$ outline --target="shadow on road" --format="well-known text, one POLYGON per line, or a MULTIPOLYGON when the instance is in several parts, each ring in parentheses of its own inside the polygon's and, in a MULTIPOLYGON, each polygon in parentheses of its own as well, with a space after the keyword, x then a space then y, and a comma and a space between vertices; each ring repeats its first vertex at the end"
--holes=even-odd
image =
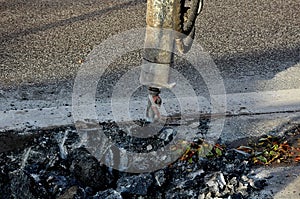
POLYGON ((146 0, 134 0, 127 2, 118 4, 112 7, 110 7, 100 10, 98 10, 88 13, 66 19, 50 23, 36 27, 30 28, 20 31, 13 32, 3 36, 2 37, 0 41, 1 43, 7 41, 31 34, 34 34, 41 31, 44 31, 61 26, 72 24, 72 23, 84 20, 89 19, 93 17, 99 17, 108 13, 112 11, 120 10, 121 9, 125 9, 133 5, 146 2, 146 0))

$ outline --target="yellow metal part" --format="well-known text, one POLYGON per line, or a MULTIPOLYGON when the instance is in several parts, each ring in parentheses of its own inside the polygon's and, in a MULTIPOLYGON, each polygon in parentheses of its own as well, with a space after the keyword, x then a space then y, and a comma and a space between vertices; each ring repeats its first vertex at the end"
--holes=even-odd
POLYGON ((148 0, 147 3, 147 12, 146 21, 148 26, 156 28, 164 28, 176 30, 180 31, 180 22, 181 4, 181 0, 148 0))

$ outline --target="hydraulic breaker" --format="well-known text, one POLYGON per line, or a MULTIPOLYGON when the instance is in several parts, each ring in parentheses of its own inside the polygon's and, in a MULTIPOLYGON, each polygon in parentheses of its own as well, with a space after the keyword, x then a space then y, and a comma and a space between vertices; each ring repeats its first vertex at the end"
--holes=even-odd
POLYGON ((174 62, 174 49, 176 48, 181 53, 186 53, 192 44, 195 32, 195 21, 202 8, 202 0, 147 0, 147 9, 146 20, 147 24, 144 49, 143 62, 141 69, 140 80, 141 84, 147 86, 149 91, 148 100, 148 104, 146 114, 147 119, 152 122, 160 119, 160 109, 162 102, 162 100, 159 95, 161 91, 161 88, 172 88, 177 83, 169 83, 169 77, 170 69, 174 62))

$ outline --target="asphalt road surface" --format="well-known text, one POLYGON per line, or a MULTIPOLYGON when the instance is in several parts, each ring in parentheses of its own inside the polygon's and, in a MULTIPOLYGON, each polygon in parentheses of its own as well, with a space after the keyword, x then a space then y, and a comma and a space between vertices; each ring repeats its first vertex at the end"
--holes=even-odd
MULTIPOLYGON (((73 82, 79 69, 89 53, 105 40, 126 30, 145 27, 146 0, 80 0, 76 1, 68 0, 0 0, 0 19, 1 23, 0 36, 1 43, 0 52, 0 92, 1 110, 41 107, 50 107, 71 104, 71 98, 73 82)), ((229 0, 221 1, 213 0, 205 2, 202 14, 198 17, 196 27, 196 41, 209 53, 219 69, 225 84, 226 92, 232 93, 300 88, 300 23, 299 0, 276 1, 266 0, 247 1, 243 0, 229 0)), ((99 85, 99 91, 98 98, 102 100, 109 96, 109 91, 118 77, 132 65, 138 66, 141 62, 141 51, 134 51, 116 61, 109 69, 99 85)), ((189 79, 193 82, 193 86, 201 92, 203 85, 201 81, 195 81, 194 73, 187 72, 189 79)))

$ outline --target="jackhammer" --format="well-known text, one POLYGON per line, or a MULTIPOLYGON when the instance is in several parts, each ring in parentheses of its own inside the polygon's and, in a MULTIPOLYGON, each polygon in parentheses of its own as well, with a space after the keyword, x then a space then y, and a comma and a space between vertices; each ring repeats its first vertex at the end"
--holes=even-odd
POLYGON ((176 46, 179 53, 185 53, 190 49, 195 33, 195 21, 202 9, 203 0, 147 0, 147 9, 146 20, 147 24, 143 60, 140 77, 140 83, 148 87, 148 103, 146 113, 147 120, 151 122, 159 120, 161 118, 160 111, 162 100, 159 95, 162 88, 170 88, 174 87, 176 83, 169 83, 169 78, 170 68, 174 63, 174 51, 176 46))

